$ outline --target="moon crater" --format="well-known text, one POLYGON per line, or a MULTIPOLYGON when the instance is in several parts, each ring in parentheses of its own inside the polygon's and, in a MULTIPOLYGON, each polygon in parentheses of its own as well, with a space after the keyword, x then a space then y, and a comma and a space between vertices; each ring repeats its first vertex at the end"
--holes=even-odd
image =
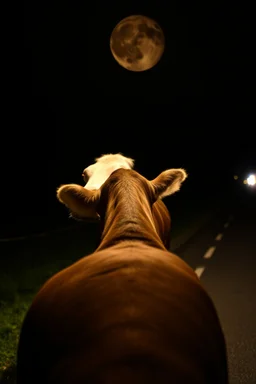
POLYGON ((130 16, 120 21, 113 30, 110 39, 110 48, 113 56, 120 65, 125 68, 132 71, 144 71, 150 69, 158 63, 162 56, 165 46, 164 34, 160 26, 153 20, 145 16, 137 15, 130 16))

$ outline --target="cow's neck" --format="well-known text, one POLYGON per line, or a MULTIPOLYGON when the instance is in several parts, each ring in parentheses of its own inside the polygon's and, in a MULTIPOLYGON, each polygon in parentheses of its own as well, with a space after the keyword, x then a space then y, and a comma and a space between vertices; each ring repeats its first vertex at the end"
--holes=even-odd
POLYGON ((114 245, 123 241, 130 241, 132 242, 141 241, 148 245, 163 249, 165 248, 156 230, 153 219, 151 208, 146 198, 142 195, 135 196, 134 191, 131 194, 127 189, 120 197, 116 196, 109 201, 106 212, 104 226, 102 234, 101 242, 97 250, 101 250, 114 245))

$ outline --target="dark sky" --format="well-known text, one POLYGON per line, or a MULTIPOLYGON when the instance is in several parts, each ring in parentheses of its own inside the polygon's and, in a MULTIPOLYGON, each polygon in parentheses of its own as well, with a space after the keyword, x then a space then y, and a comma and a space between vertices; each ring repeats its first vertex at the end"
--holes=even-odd
POLYGON ((252 12, 239 2, 225 7, 221 1, 180 2, 160 1, 97 1, 86 4, 74 2, 39 2, 24 0, 22 55, 19 59, 20 66, 11 101, 10 121, 15 129, 6 129, 9 153, 4 160, 7 181, 9 186, 4 192, 3 220, 28 215, 49 215, 55 204, 55 189, 60 183, 79 182, 82 169, 103 153, 120 152, 135 158, 137 169, 149 178, 164 169, 174 167, 185 167, 195 181, 192 188, 196 194, 200 179, 204 183, 232 178, 234 173, 242 173, 256 167, 254 130, 255 122, 253 107, 255 83, 255 69, 253 63, 253 53, 252 12), (132 14, 143 14, 158 21, 165 33, 166 49, 162 59, 156 67, 143 73, 135 73, 125 70, 114 61, 109 48, 109 39, 113 28, 121 19, 132 14))

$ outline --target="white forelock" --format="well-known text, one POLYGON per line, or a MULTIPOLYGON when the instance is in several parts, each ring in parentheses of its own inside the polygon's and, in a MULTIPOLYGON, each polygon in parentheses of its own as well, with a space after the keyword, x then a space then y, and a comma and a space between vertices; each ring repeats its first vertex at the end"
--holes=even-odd
POLYGON ((116 154, 105 154, 98 158, 95 158, 96 163, 89 166, 85 169, 88 175, 89 179, 87 183, 84 187, 91 190, 99 189, 114 171, 120 168, 128 169, 132 169, 134 165, 134 159, 129 158, 124 156, 120 153, 116 154))

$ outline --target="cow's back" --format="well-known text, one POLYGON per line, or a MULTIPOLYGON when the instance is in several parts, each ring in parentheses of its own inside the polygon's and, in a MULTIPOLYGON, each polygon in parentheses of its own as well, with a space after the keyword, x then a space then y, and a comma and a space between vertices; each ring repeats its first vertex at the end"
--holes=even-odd
POLYGON ((33 362, 34 356, 28 351, 22 351, 24 358, 31 358, 31 369, 43 370, 37 383, 53 383, 57 382, 78 384, 87 383, 157 383, 227 383, 225 360, 225 344, 218 318, 211 300, 199 282, 193 271, 183 261, 173 254, 138 243, 134 245, 124 243, 84 258, 58 274, 47 282, 37 296, 27 316, 21 338, 33 333, 30 324, 38 331, 31 340, 31 351, 37 350, 37 345, 41 345, 40 356, 33 362))

